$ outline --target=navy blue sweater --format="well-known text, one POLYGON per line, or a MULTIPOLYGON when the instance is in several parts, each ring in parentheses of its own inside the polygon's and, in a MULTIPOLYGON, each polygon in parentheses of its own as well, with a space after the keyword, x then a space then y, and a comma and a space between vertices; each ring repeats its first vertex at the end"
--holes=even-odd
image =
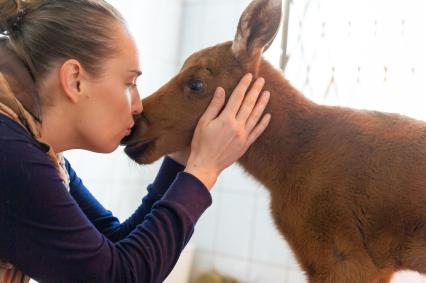
POLYGON ((211 195, 201 182, 192 175, 182 172, 183 166, 166 157, 156 178, 148 188, 148 193, 143 199, 141 204, 131 217, 122 223, 100 204, 87 189, 67 162, 67 167, 70 174, 70 193, 66 190, 53 165, 41 146, 20 126, 14 121, 0 114, 0 257, 11 263, 31 277, 40 282, 140 282, 162 282, 172 269, 180 254, 192 235, 195 223, 211 202, 211 195))

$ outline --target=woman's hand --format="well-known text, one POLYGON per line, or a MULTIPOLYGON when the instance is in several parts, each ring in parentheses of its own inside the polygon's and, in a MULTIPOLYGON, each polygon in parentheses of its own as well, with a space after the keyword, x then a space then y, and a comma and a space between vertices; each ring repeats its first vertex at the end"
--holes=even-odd
POLYGON ((264 92, 258 100, 259 95, 264 85, 264 79, 258 78, 246 95, 245 95, 252 80, 252 74, 247 74, 242 79, 231 95, 228 102, 223 111, 218 115, 225 102, 225 93, 222 88, 218 88, 209 106, 199 121, 194 133, 190 154, 185 172, 192 174, 201 180, 210 191, 216 181, 218 176, 222 171, 240 158, 247 150, 252 143, 261 135, 268 125, 272 116, 268 113, 262 117, 263 112, 269 100, 269 92, 264 92))

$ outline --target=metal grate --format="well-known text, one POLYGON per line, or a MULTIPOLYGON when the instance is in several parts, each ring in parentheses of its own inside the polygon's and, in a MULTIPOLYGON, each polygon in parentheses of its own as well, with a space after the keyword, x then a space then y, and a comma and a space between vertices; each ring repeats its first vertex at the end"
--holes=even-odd
POLYGON ((319 103, 403 113, 426 120, 426 113, 420 103, 426 95, 426 86, 423 82, 426 78, 426 18, 423 14, 426 9, 426 0, 410 0, 404 1, 386 0, 288 0, 284 19, 283 38, 283 54, 281 58, 281 66, 285 71, 286 77, 306 96, 319 103))

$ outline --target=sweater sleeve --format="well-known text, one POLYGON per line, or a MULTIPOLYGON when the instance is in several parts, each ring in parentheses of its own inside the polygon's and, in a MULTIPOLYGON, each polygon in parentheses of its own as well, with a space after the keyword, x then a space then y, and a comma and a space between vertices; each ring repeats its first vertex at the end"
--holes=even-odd
POLYGON ((0 232, 0 257, 8 261, 37 281, 46 282, 162 282, 172 269, 180 254, 192 235, 195 223, 211 202, 210 194, 200 181, 192 175, 182 172, 178 174, 164 195, 152 205, 151 210, 146 213, 142 221, 124 238, 114 243, 98 231, 63 185, 53 165, 44 152, 36 146, 29 136, 25 136, 0 121, 0 232))
POLYGON ((69 162, 65 160, 67 170, 70 176, 70 192, 84 213, 96 228, 111 241, 116 242, 127 236, 136 226, 142 222, 144 218, 151 210, 154 203, 162 197, 176 177, 176 175, 185 168, 171 158, 165 157, 156 178, 152 184, 148 186, 148 194, 142 200, 141 204, 129 218, 121 224, 117 217, 113 216, 112 212, 104 208, 96 199, 85 186, 71 166, 69 162))

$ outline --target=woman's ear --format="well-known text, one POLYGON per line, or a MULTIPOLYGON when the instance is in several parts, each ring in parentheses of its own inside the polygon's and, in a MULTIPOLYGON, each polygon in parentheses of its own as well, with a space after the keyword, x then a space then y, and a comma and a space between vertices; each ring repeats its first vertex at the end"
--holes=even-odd
POLYGON ((257 61, 262 54, 270 45, 274 39, 278 31, 281 20, 282 10, 282 0, 253 0, 243 13, 240 19, 234 41, 232 47, 232 51, 237 59, 242 63, 249 64, 252 62, 257 61))
POLYGON ((60 84, 63 90, 66 95, 72 102, 76 103, 80 99, 83 94, 82 86, 83 80, 83 69, 81 65, 77 60, 73 59, 68 59, 70 60, 65 61, 60 68, 59 73, 60 84))

